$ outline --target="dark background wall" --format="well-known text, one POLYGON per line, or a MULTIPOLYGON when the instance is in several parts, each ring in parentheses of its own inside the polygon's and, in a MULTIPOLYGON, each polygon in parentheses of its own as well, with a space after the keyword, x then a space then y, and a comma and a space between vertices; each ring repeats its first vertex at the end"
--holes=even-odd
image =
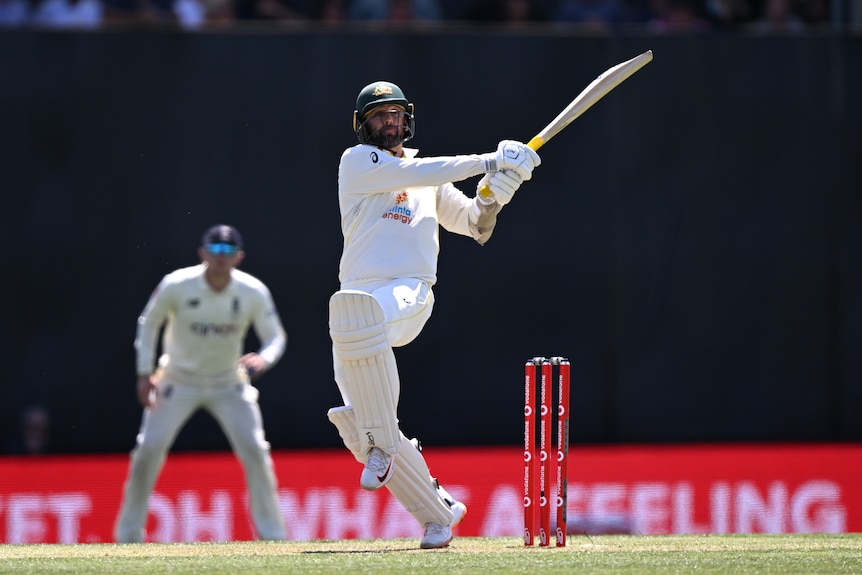
MULTIPOLYGON (((194 262, 201 231, 215 222, 233 223, 245 234, 248 254, 244 267, 271 287, 291 338, 286 356, 259 384, 266 426, 274 448, 334 446, 340 443, 324 412, 340 402, 331 374, 326 302, 334 290, 341 245, 335 175, 340 152, 355 142, 349 123, 357 91, 369 81, 386 77, 400 84, 417 106, 417 145, 425 155, 491 151, 500 138, 529 139, 605 68, 652 48, 656 60, 613 92, 541 150, 543 164, 502 214, 493 239, 485 248, 459 236, 443 236, 435 315, 416 342, 397 351, 403 383, 400 415, 405 432, 431 444, 518 444, 523 360, 534 355, 567 355, 573 363, 573 441, 584 443, 755 440, 862 440, 862 279, 860 273, 862 198, 862 38, 857 36, 753 37, 727 35, 664 37, 641 35, 582 37, 446 28, 391 35, 316 31, 185 34, 168 32, 0 33, 0 180, 4 204, 3 359, 0 363, 0 431, 9 439, 22 408, 37 401, 52 409, 55 448, 65 451, 115 451, 131 449, 141 413, 134 396, 133 340, 137 316, 162 274, 194 262)), ((178 449, 218 449, 227 445, 212 420, 197 415, 179 437, 178 449)))

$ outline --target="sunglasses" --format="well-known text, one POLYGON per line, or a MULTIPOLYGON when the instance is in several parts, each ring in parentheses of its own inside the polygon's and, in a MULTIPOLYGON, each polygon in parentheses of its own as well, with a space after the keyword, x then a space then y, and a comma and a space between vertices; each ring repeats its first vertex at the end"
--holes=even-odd
POLYGON ((238 247, 232 244, 224 243, 215 243, 206 245, 205 248, 209 254, 216 255, 235 255, 239 251, 238 247))

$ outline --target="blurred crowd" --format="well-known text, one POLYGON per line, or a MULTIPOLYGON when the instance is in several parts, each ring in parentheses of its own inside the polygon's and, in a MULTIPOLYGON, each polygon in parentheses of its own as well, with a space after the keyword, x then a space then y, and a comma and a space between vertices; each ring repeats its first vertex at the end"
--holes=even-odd
MULTIPOLYGON (((333 27, 362 22, 386 26, 422 25, 431 26, 443 23, 460 23, 505 26, 567 26, 589 32, 607 32, 618 28, 639 26, 653 33, 718 31, 744 28, 755 32, 792 33, 830 27, 834 0, 0 0, 0 28, 19 27, 95 29, 110 26, 168 26, 191 29, 233 26, 244 23, 297 24, 312 23, 333 27)), ((848 16, 842 15, 843 20, 862 18, 862 0, 843 0, 839 5, 848 16)))
POLYGON ((53 452, 53 446, 50 439, 51 415, 47 407, 37 404, 26 407, 20 414, 16 433, 3 443, 1 453, 7 455, 32 456, 45 454, 53 452))

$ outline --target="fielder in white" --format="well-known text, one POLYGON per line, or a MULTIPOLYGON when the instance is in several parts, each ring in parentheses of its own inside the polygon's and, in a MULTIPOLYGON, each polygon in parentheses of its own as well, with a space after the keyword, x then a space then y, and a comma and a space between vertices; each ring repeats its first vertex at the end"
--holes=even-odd
POLYGON ((330 299, 329 320, 334 362, 334 376, 345 404, 327 412, 347 447, 364 467, 360 477, 360 486, 371 491, 385 486, 425 530, 419 546, 424 549, 445 547, 451 542, 454 527, 466 514, 466 505, 452 499, 431 475, 418 446, 402 435, 397 415, 400 385, 393 347, 404 346, 417 337, 432 313, 439 246, 439 228, 474 239, 482 245, 489 240, 499 212, 540 162, 538 155, 521 142, 501 141, 495 153, 419 158, 417 151, 402 145, 415 134, 414 108, 397 85, 381 80, 364 87, 357 97, 353 125, 360 143, 342 153, 338 175, 338 189, 344 245, 339 270, 340 289, 330 299), (493 197, 468 197, 451 183, 484 174, 476 190, 488 184, 493 197))
POLYGON ((137 396, 144 408, 143 419, 131 460, 121 508, 115 530, 117 542, 144 542, 149 499, 168 452, 180 429, 194 412, 203 408, 217 420, 243 466, 250 498, 250 510, 258 539, 281 540, 285 538, 285 526, 276 495, 276 482, 269 444, 265 438, 257 390, 251 383, 277 362, 285 351, 286 335, 268 288, 257 278, 236 269, 244 257, 242 238, 232 226, 219 225, 206 230, 199 253, 202 264, 177 270, 164 276, 139 318, 135 347, 137 354, 137 396), (249 325, 253 326, 262 346, 258 352, 241 355, 249 325), (165 322, 162 353, 156 369, 155 357, 160 331, 165 322))

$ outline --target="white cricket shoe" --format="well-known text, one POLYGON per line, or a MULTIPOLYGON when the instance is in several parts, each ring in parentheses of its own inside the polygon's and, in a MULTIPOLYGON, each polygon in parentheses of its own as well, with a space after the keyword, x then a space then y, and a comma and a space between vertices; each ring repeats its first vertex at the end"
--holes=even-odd
POLYGON ((425 526, 424 535, 420 542, 420 549, 434 549, 447 547, 453 538, 452 528, 449 526, 442 526, 438 524, 429 522, 425 526))
POLYGON ((456 500, 455 502, 450 505, 450 507, 453 513, 453 520, 451 526, 453 528, 459 524, 467 513, 467 509, 465 504, 456 500))
POLYGON ((437 489, 443 499, 449 506, 453 514, 453 518, 450 526, 444 526, 434 523, 427 523, 425 526, 425 532, 423 537, 420 542, 420 549, 433 549, 447 547, 453 538, 453 528, 461 522, 467 513, 467 509, 465 504, 456 500, 437 482, 437 489))
POLYGON ((394 456, 387 453, 381 449, 376 447, 372 447, 368 454, 365 465, 360 478, 360 484, 363 489, 371 491, 376 490, 383 486, 391 479, 394 468, 394 456))
POLYGON ((447 490, 440 485, 438 480, 435 478, 434 480, 438 493, 443 500, 451 509, 453 513, 453 520, 450 526, 455 527, 463 519, 467 512, 466 505, 459 501, 455 500, 447 490))

